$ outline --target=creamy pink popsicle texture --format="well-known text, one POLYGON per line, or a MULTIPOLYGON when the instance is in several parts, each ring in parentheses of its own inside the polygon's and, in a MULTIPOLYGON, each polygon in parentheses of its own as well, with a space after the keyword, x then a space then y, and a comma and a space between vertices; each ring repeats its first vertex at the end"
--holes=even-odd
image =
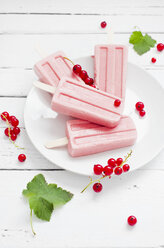
POLYGON ((88 155, 97 153, 110 150, 116 149, 133 145, 135 142, 137 137, 137 133, 135 125, 132 119, 127 116, 123 116, 120 121, 120 124, 116 127, 112 129, 91 123, 83 120, 71 120, 67 121, 66 129, 66 133, 68 140, 68 151, 70 155, 74 157, 88 155))
POLYGON ((114 127, 119 124, 123 109, 123 103, 119 107, 115 107, 114 104, 116 97, 86 85, 71 78, 67 78, 63 77, 57 87, 52 100, 52 109, 55 111, 63 114, 90 121, 91 122, 110 127, 114 127))
POLYGON ((38 77, 41 82, 42 80, 42 82, 56 87, 63 76, 67 76, 77 80, 78 81, 82 81, 76 74, 72 72, 72 67, 73 67, 72 63, 68 60, 63 57, 67 57, 66 56, 62 51, 59 51, 41 60, 37 63, 34 66, 34 70, 38 77))
POLYGON ((125 98, 126 84, 127 64, 128 54, 128 50, 127 46, 121 45, 96 45, 95 48, 94 64, 95 66, 95 82, 98 88, 103 91, 107 92, 116 96, 120 98, 125 98))

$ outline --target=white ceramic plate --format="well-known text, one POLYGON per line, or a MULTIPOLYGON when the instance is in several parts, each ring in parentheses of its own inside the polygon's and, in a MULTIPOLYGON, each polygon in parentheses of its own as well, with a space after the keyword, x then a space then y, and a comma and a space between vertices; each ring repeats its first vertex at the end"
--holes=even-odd
MULTIPOLYGON (((53 163, 67 170, 84 175, 93 175, 93 166, 95 163, 99 163, 105 166, 109 158, 113 157, 115 158, 124 156, 132 149, 133 153, 129 161, 132 170, 139 168, 154 158, 160 151, 163 147, 164 133, 164 117, 163 113, 164 101, 164 91, 156 79, 141 68, 133 64, 129 63, 128 65, 127 88, 125 109, 124 114, 130 114, 136 125, 138 133, 137 143, 132 147, 123 148, 87 156, 73 158, 68 154, 66 146, 61 148, 53 149, 45 149, 44 144, 49 140, 60 138, 65 136, 65 124, 69 117, 58 114, 50 109, 51 96, 47 93, 35 88, 31 90, 27 98, 24 115, 26 129, 30 139, 39 152, 46 158, 53 163), (138 114, 135 111, 135 103, 138 101, 143 101, 145 105, 146 115, 144 118, 140 118, 138 114)), ((93 57, 85 57, 76 60, 75 62, 80 64, 88 71, 90 76, 93 76, 93 57)))

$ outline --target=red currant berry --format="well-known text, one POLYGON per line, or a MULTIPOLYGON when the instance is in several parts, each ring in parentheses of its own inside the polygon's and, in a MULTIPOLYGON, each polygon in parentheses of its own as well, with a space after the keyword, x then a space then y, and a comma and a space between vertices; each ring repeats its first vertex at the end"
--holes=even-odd
POLYGON ((80 65, 78 64, 77 64, 73 66, 73 71, 75 74, 79 74, 80 73, 82 69, 80 65))
POLYGON ((95 164, 97 165, 94 165, 94 174, 98 175, 102 174, 103 168, 103 166, 99 164, 95 164))
POLYGON ((15 127, 17 127, 19 124, 19 120, 15 118, 12 118, 11 121, 11 125, 15 127))
POLYGON ((20 154, 18 157, 18 159, 20 162, 24 162, 26 160, 26 156, 24 154, 20 154))
POLYGON ((143 110, 142 109, 139 113, 140 116, 143 117, 145 116, 146 112, 143 110))
POLYGON ((93 186, 93 190, 97 193, 101 192, 103 187, 101 183, 95 183, 93 186))
POLYGON ((121 175, 123 170, 122 169, 121 167, 116 167, 114 171, 115 174, 117 175, 121 175))
POLYGON ((125 172, 129 171, 130 167, 128 164, 124 164, 123 167, 123 171, 125 172))
POLYGON ((17 136, 20 132, 20 128, 18 127, 14 127, 13 130, 13 134, 14 132, 17 136))
POLYGON ((10 116, 9 119, 10 124, 13 120, 18 119, 14 116, 10 116))
POLYGON ((85 70, 81 70, 80 74, 79 75, 82 80, 85 80, 88 76, 87 72, 85 70))
POLYGON ((160 52, 164 50, 164 44, 160 43, 158 43, 157 46, 157 50, 160 52))
POLYGON ((102 22, 101 23, 101 28, 105 28, 107 25, 108 24, 104 21, 102 22))
POLYGON ((92 78, 88 77, 84 80, 87 85, 93 85, 94 82, 92 78))
POLYGON ((110 166, 108 165, 104 167, 103 172, 105 175, 106 176, 110 176, 113 172, 113 168, 110 166))
POLYGON ((117 165, 120 166, 122 164, 123 160, 122 158, 118 158, 116 161, 117 165))
POLYGON ((119 107, 121 103, 122 102, 118 99, 117 98, 114 102, 114 106, 117 107, 119 107))
POLYGON ((14 141, 17 139, 17 135, 15 133, 11 133, 11 140, 14 141))
POLYGON ((144 106, 143 102, 137 102, 136 105, 135 105, 137 110, 139 111, 143 109, 144 107, 144 106))
POLYGON ((153 64, 154 63, 156 62, 156 58, 153 57, 151 60, 153 64))
POLYGON ((9 120, 9 113, 7 112, 3 112, 1 115, 1 119, 4 121, 6 121, 6 119, 9 120))
MULTIPOLYGON (((9 137, 9 128, 6 128, 4 132, 7 137, 9 137)), ((13 132, 14 131, 10 129, 10 136, 13 132)))
POLYGON ((117 167, 116 166, 116 160, 112 158, 111 157, 108 161, 108 165, 112 167, 113 168, 117 167))
POLYGON ((134 226, 137 222, 137 218, 134 216, 129 216, 127 220, 127 221, 130 226, 134 226))

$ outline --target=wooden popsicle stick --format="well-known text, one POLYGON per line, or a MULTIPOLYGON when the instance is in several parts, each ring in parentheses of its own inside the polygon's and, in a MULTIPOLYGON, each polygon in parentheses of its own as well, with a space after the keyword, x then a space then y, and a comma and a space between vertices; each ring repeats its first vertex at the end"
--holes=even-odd
POLYGON ((46 148, 51 149, 52 148, 64 146, 68 144, 68 140, 67 137, 63 137, 65 138, 55 139, 57 140, 48 141, 45 145, 46 148))
POLYGON ((114 35, 111 23, 109 27, 108 26, 107 39, 107 43, 111 44, 114 43, 114 35))
POLYGON ((52 86, 45 84, 39 81, 34 81, 33 84, 34 86, 42 90, 50 93, 53 94, 55 93, 56 88, 52 86))

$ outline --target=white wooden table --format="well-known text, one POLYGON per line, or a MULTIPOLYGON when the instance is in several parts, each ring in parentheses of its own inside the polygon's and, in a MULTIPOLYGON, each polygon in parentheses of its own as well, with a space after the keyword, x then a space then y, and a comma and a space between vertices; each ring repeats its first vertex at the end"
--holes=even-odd
MULTIPOLYGON (((39 58, 34 48, 37 43, 46 50, 47 54, 61 49, 71 58, 92 54, 95 43, 103 43, 107 40, 106 30, 99 28, 100 22, 106 20, 108 24, 112 23, 116 42, 128 43, 128 39, 135 26, 148 33, 159 42, 164 42, 164 0, 158 0, 82 0, 57 0, 41 0, 37 1, 31 0, 0 0, 0 112, 5 110, 19 118, 21 129, 21 135, 17 142, 26 148, 27 161, 23 164, 17 163, 17 156, 20 152, 7 139, 3 134, 6 123, 0 122, 0 248, 22 247, 115 247, 164 247, 164 154, 163 150, 153 161, 136 171, 113 179, 109 183, 105 183, 103 192, 97 195, 90 190, 80 195, 80 190, 87 184, 88 178, 67 172, 50 163, 38 153, 29 140, 24 127, 23 116, 24 105, 29 91, 35 78, 32 68, 34 64, 39 58), (34 226, 37 236, 33 237, 29 222, 29 210, 28 205, 21 194, 27 183, 38 173, 43 173, 49 183, 56 183, 69 190, 75 194, 73 200, 53 214, 50 224, 34 218, 34 226), (133 228, 129 228, 126 222, 127 217, 133 213, 138 219, 137 225, 133 228)), ((140 65, 154 76, 163 84, 164 72, 164 54, 159 55, 154 50, 140 57, 130 47, 129 60, 140 65), (157 57, 157 63, 153 65, 149 62, 152 56, 157 57)))

